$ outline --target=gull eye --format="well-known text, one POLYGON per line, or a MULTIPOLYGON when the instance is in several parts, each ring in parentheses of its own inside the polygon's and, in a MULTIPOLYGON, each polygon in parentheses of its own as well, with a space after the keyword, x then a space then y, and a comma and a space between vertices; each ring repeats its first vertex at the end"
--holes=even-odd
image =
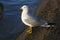
POLYGON ((24 6, 24 8, 25 8, 25 7, 24 6))
POLYGON ((26 8, 25 5, 24 8, 26 8))

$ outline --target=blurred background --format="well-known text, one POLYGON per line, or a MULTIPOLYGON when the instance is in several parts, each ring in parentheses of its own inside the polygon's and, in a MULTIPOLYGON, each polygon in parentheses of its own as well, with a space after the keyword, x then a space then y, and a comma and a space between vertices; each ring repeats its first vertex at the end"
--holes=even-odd
POLYGON ((0 0, 0 3, 2 3, 4 7, 3 15, 4 15, 4 18, 3 20, 2 23, 0 22, 0 40, 16 40, 17 39, 17 40, 21 40, 21 37, 22 39, 27 36, 24 36, 27 33, 25 32, 27 28, 27 26, 23 24, 20 17, 21 17, 21 11, 17 9, 20 8, 21 6, 23 6, 23 5, 28 5, 29 8, 30 10, 30 12, 32 15, 35 15, 49 22, 53 22, 53 23, 56 23, 56 27, 55 28, 41 28, 40 26, 39 28, 34 28, 34 32, 33 35, 30 35, 27 40, 30 39, 30 40, 60 40, 60 18, 59 17, 60 17, 60 0, 49 0, 49 1, 45 0, 42 1, 42 0, 0 0), (43 8, 43 10, 41 10, 41 7, 43 8), (42 5, 45 5, 45 6, 42 7, 42 5), (47 2, 46 6, 45 4, 47 2), (32 38, 32 39, 31 39, 32 38))

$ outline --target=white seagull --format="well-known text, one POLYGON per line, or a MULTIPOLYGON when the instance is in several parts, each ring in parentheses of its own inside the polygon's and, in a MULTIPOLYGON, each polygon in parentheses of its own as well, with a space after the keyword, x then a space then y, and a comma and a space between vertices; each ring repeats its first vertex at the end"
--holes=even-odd
POLYGON ((46 23, 46 21, 41 19, 37 17, 32 15, 33 14, 29 14, 29 9, 27 5, 24 5, 19 9, 22 10, 21 19, 24 24, 28 26, 29 26, 29 30, 27 32, 31 34, 32 32, 32 27, 39 26, 46 27, 50 27, 50 24, 49 26, 47 21, 46 23))

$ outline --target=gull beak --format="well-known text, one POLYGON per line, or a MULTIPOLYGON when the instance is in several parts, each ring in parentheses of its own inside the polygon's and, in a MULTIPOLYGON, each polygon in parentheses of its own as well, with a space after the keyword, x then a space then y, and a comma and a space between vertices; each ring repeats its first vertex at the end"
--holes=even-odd
POLYGON ((19 9, 22 10, 22 8, 19 9))
POLYGON ((17 9, 22 11, 22 8, 19 8, 17 9))

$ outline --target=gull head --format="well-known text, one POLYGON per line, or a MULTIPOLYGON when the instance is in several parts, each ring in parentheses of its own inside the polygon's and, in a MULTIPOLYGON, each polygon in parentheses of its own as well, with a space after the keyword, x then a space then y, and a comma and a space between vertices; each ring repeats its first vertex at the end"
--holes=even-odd
POLYGON ((28 6, 27 5, 23 5, 20 9, 21 10, 28 10, 28 6))

